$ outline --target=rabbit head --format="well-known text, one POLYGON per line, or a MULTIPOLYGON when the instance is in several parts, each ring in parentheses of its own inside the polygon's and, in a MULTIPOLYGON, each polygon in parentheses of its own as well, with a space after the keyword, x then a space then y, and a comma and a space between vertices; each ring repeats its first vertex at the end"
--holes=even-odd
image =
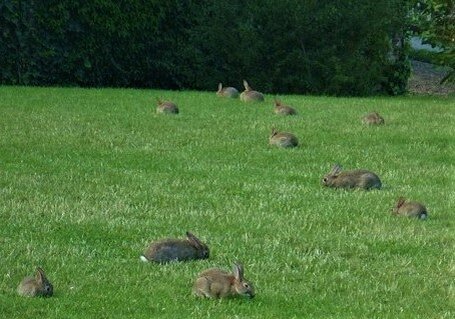
POLYGON ((321 181, 324 186, 330 186, 334 185, 336 180, 337 180, 338 176, 341 172, 342 169, 340 165, 336 164, 335 164, 332 168, 330 172, 323 177, 322 181, 321 181))
POLYGON ((41 288, 41 294, 44 296, 52 296, 53 294, 53 286, 47 278, 42 268, 38 267, 36 271, 36 273, 35 278, 37 283, 41 288))
POLYGON ((395 205, 392 209, 392 211, 394 214, 398 214, 399 209, 402 207, 405 202, 406 201, 404 197, 399 197, 397 200, 396 204, 395 205))
POLYGON ((270 138, 271 138, 277 135, 278 133, 278 132, 274 126, 271 131, 270 138))
POLYGON ((53 295, 53 286, 47 278, 42 268, 37 267, 35 277, 28 277, 24 278, 20 284, 17 289, 19 295, 29 297, 35 297, 40 296, 45 297, 49 297, 53 295))
POLYGON ((245 296, 250 298, 254 298, 255 294, 255 292, 254 287, 252 283, 245 279, 244 274, 243 266, 239 263, 234 263, 233 268, 234 282, 233 280, 232 288, 235 292, 238 295, 245 296))
POLYGON ((253 91, 253 90, 250 86, 248 82, 245 80, 243 80, 243 84, 245 89, 245 91, 253 91))
POLYGON ((200 259, 208 259, 210 254, 208 246, 200 240, 193 234, 191 232, 187 231, 186 233, 187 239, 190 244, 196 248, 197 253, 197 257, 200 259))

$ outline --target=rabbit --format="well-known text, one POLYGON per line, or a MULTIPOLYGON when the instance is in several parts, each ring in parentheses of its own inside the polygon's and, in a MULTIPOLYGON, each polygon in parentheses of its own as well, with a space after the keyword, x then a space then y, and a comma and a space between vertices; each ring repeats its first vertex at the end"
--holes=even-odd
POLYGON ((381 125, 385 124, 384 118, 380 116, 377 112, 372 112, 362 117, 362 121, 364 124, 371 125, 381 125))
POLYGON ((236 88, 232 87, 223 87, 222 83, 219 83, 218 87, 218 91, 216 93, 217 96, 223 97, 234 98, 238 98, 239 96, 239 92, 236 88))
POLYGON ((274 127, 269 138, 269 144, 284 148, 290 148, 298 146, 298 140, 296 136, 290 133, 284 132, 278 132, 274 127))
POLYGON ((42 268, 37 267, 35 277, 27 277, 22 280, 17 289, 18 294, 22 296, 31 297, 35 297, 39 296, 46 297, 51 297, 53 294, 53 286, 47 278, 42 268))
POLYGON ((338 165, 334 165, 332 169, 328 174, 323 177, 322 182, 324 186, 336 188, 359 188, 368 190, 373 188, 380 189, 382 186, 381 182, 378 176, 374 173, 370 171, 366 170, 356 170, 341 172, 341 167, 338 165))
POLYGON ((428 212, 425 206, 420 203, 412 201, 410 201, 406 202, 406 199, 402 197, 399 197, 396 204, 393 208, 392 211, 394 215, 400 215, 410 217, 416 217, 419 219, 423 220, 427 219, 428 215, 428 212))
POLYGON ((201 259, 205 259, 209 258, 209 249, 207 245, 203 243, 195 236, 191 232, 186 232, 187 239, 165 239, 151 243, 140 259, 145 262, 151 261, 158 263, 165 263, 175 261, 184 261, 201 259))
POLYGON ((297 113, 295 109, 289 106, 285 105, 282 104, 280 100, 275 99, 275 104, 274 113, 280 115, 296 115, 297 113))
POLYGON ((243 82, 245 89, 240 95, 240 100, 244 102, 248 102, 255 101, 261 102, 264 101, 264 97, 263 94, 257 91, 256 91, 251 88, 246 80, 243 80, 243 82))
POLYGON ((217 268, 211 268, 200 273, 193 286, 193 292, 197 297, 216 298, 221 298, 239 296, 243 296, 251 298, 254 298, 255 292, 253 284, 245 279, 244 276, 243 266, 238 263, 234 263, 233 268, 233 272, 232 274, 217 268))
POLYGON ((157 106, 156 111, 157 113, 172 114, 178 114, 179 112, 177 105, 170 101, 164 101, 158 98, 157 101, 157 106))

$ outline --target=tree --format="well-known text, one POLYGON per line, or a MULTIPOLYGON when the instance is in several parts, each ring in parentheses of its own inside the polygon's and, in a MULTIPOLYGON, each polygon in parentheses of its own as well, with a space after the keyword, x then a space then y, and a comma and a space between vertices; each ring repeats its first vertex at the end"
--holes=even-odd
POLYGON ((443 82, 448 81, 455 82, 455 0, 416 0, 413 11, 413 32, 420 36, 423 40, 423 42, 442 49, 437 55, 438 62, 452 69, 442 81, 443 82))

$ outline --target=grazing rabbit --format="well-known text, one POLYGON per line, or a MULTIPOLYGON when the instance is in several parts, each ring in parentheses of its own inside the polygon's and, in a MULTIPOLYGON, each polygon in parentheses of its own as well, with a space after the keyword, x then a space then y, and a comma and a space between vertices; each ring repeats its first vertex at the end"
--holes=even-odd
POLYGON ((380 180, 378 176, 374 173, 367 170, 356 170, 341 172, 341 167, 338 165, 334 165, 332 169, 328 174, 323 177, 322 182, 324 186, 336 188, 359 188, 369 190, 367 189, 375 188, 380 189, 382 185, 380 180))
POLYGON ((296 115, 297 113, 295 109, 289 106, 285 105, 282 104, 280 100, 275 99, 275 104, 274 113, 280 115, 296 115))
POLYGON ((406 202, 405 198, 401 197, 397 200, 397 202, 395 206, 394 206, 392 210, 393 214, 398 215, 400 215, 410 217, 416 217, 419 219, 423 220, 427 219, 428 215, 428 212, 425 206, 420 203, 412 201, 410 201, 406 202))
POLYGON ((159 263, 165 263, 175 261, 184 261, 209 258, 209 249, 207 245, 203 243, 195 236, 191 232, 186 232, 187 239, 164 239, 150 244, 150 245, 140 258, 143 262, 151 261, 159 263))
POLYGON ((22 280, 17 289, 18 294, 22 296, 31 297, 35 297, 40 296, 45 297, 49 297, 53 295, 53 286, 46 277, 44 272, 42 268, 38 267, 36 270, 36 274, 35 277, 27 277, 22 280))
POLYGON ((371 125, 380 125, 385 124, 384 118, 380 116, 377 112, 372 112, 362 117, 362 121, 364 124, 371 125))
POLYGON ((199 297, 216 298, 222 298, 234 296, 245 296, 251 298, 255 297, 254 286, 244 278, 244 272, 241 264, 235 263, 233 266, 233 272, 232 274, 217 268, 211 268, 200 273, 194 284, 193 289, 194 294, 199 297))
POLYGON ((170 101, 162 101, 161 99, 157 99, 157 107, 156 109, 157 113, 172 114, 178 114, 179 112, 177 105, 170 101))
POLYGON ((262 93, 259 92, 254 90, 251 88, 246 80, 243 80, 243 82, 245 89, 240 95, 240 100, 244 102, 259 101, 261 102, 264 101, 264 97, 262 93))
POLYGON ((236 88, 232 87, 223 87, 222 83, 219 83, 218 87, 218 91, 216 93, 217 96, 223 97, 234 98, 238 98, 239 96, 239 92, 236 88))
POLYGON ((274 127, 269 138, 269 144, 284 148, 290 148, 298 146, 298 140, 296 136, 290 133, 284 132, 278 132, 274 127))

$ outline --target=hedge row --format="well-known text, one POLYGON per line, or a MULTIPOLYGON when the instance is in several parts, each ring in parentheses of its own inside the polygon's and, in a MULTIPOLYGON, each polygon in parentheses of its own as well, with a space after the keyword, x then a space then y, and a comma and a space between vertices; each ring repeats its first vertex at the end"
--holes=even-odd
POLYGON ((409 70, 405 46, 398 40, 404 33, 407 9, 406 1, 392 0, 365 1, 361 0, 318 1, 314 0, 220 0, 214 1, 192 0, 88 0, 3 0, 0 4, 0 78, 1 84, 42 85, 125 86, 182 89, 215 90, 218 81, 239 87, 243 78, 248 79, 251 84, 266 92, 277 92, 346 95, 365 95, 379 93, 397 94, 404 91, 409 70))

